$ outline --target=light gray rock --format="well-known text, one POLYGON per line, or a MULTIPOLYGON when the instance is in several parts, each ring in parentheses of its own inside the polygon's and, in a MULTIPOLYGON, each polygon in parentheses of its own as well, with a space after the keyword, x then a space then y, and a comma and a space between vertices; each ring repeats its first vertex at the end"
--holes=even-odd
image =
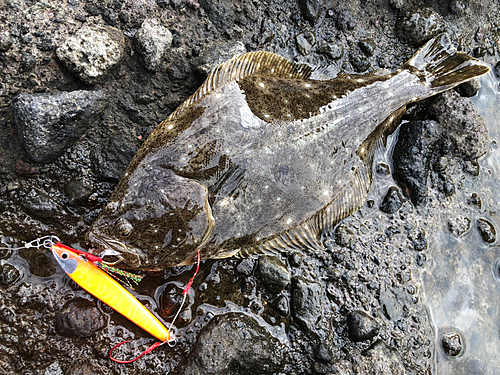
POLYGON ((115 66, 120 62, 124 55, 125 47, 125 42, 124 37, 120 30, 112 27, 86 27, 81 29, 73 36, 68 37, 63 44, 56 51, 57 56, 61 61, 70 71, 74 73, 84 82, 91 85, 97 82, 104 76, 115 66))
POLYGON ((165 27, 156 19, 147 19, 142 24, 140 28, 134 36, 137 48, 143 59, 145 65, 148 70, 153 71, 158 70, 162 59, 172 42, 173 37, 169 30, 165 27))

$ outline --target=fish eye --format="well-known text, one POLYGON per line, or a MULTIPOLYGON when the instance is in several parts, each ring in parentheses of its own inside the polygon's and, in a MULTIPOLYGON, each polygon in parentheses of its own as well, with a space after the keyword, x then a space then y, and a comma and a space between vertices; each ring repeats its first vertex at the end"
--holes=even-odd
POLYGON ((121 237, 127 237, 131 234, 133 227, 131 223, 125 219, 120 218, 117 222, 116 224, 116 228, 118 232, 121 237))
POLYGON ((68 259, 69 257, 69 253, 65 252, 61 253, 61 258, 64 259, 68 259))

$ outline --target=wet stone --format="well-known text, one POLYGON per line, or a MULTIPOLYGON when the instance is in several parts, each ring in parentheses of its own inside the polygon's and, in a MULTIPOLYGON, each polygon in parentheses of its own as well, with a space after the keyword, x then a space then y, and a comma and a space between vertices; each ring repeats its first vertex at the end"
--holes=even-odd
POLYGON ((238 264, 237 269, 238 272, 246 276, 250 276, 252 274, 255 267, 255 260, 251 258, 247 258, 245 259, 244 259, 238 264))
POLYGON ((65 192, 68 197, 70 205, 74 205, 79 203, 83 203, 87 201, 89 197, 93 192, 93 188, 83 181, 78 179, 72 179, 65 187, 65 192))
POLYGON ((257 269, 263 284, 269 291, 276 294, 280 292, 289 285, 290 281, 290 273, 285 265, 280 260, 275 257, 271 256, 260 256, 257 269))
POLYGON ((71 92, 63 92, 55 94, 21 94, 16 97, 13 104, 14 117, 18 135, 25 150, 31 160, 41 163, 50 161, 63 154, 66 149, 79 139, 101 114, 107 105, 103 93, 99 91, 78 90, 71 92))
POLYGON ((120 30, 112 27, 86 27, 77 31, 75 35, 67 38, 66 40, 56 51, 57 56, 61 61, 70 71, 74 73, 85 83, 91 85, 96 83, 103 77, 115 66, 120 62, 124 55, 125 49, 125 40, 123 35, 120 30))
POLYGON ((350 313, 347 318, 347 323, 349 331, 349 337, 352 341, 357 342, 362 341, 369 340, 373 338, 377 335, 379 330, 379 326, 377 322, 370 316, 364 311, 357 310, 350 313))
POLYGON ((466 233, 470 230, 471 226, 471 221, 469 218, 465 217, 457 217, 448 220, 448 228, 451 234, 456 235, 454 236, 458 237, 466 233))
POLYGON ((57 314, 56 321, 56 329, 59 334, 69 336, 90 337, 96 332, 104 327, 106 322, 100 310, 96 306, 89 305, 88 301, 79 300, 81 301, 72 301, 57 314))
POLYGON ((30 214, 40 219, 57 218, 61 216, 65 212, 64 208, 44 192, 38 189, 33 189, 25 195, 22 200, 21 204, 26 211, 30 214))
POLYGON ((173 284, 168 284, 160 296, 160 315, 164 318, 168 318, 174 316, 177 312, 181 306, 183 297, 181 290, 173 284))
POLYGON ((483 218, 479 218, 477 222, 477 228, 479 231, 483 240, 487 243, 494 243, 496 239, 496 231, 493 224, 488 220, 483 218))
POLYGON ((189 356, 185 356, 183 361, 176 369, 174 373, 178 375, 213 374, 234 374, 249 375, 260 374, 264 375, 282 372, 286 356, 286 346, 282 344, 263 327, 250 317, 242 314, 231 313, 214 318, 199 334, 193 350, 189 356))
POLYGON ((425 203, 427 191, 427 180, 429 173, 429 162, 435 148, 436 143, 440 136, 441 130, 437 122, 428 120, 422 121, 415 121, 407 123, 401 125, 400 132, 393 154, 393 174, 394 178, 403 191, 404 195, 409 196, 413 204, 417 206, 425 203))
POLYGON ((375 168, 376 173, 380 175, 387 176, 390 174, 390 167, 386 163, 380 162, 379 164, 378 162, 375 168))
POLYGON ((299 0, 298 2, 304 18, 310 21, 314 24, 319 17, 323 8, 328 2, 327 0, 299 0))
POLYGON ((414 8, 402 13, 399 17, 396 24, 396 32, 399 37, 411 44, 419 46, 435 36, 445 31, 445 23, 441 16, 431 7, 416 5, 414 8))
POLYGON ((286 316, 289 314, 290 310, 289 302, 288 298, 283 295, 280 295, 276 300, 275 302, 275 306, 278 311, 283 315, 286 316))
POLYGON ((363 52, 368 56, 370 56, 370 57, 374 55, 376 46, 375 42, 371 39, 367 39, 359 42, 358 41, 358 45, 363 52))
POLYGON ((335 243, 340 246, 343 247, 347 247, 351 245, 354 241, 354 234, 348 226, 344 224, 339 224, 335 229, 335 243))
POLYGON ((229 30, 234 23, 235 17, 235 13, 233 4, 231 0, 199 0, 200 5, 207 13, 210 20, 220 32, 225 32, 229 30))
POLYGON ((56 361, 49 365, 42 374, 45 375, 64 375, 64 374, 60 366, 59 362, 56 361))
POLYGON ((8 51, 11 47, 13 43, 13 40, 10 34, 7 30, 4 30, 0 32, 0 52, 4 52, 8 51))
POLYGON ((337 14, 336 25, 339 30, 343 31, 348 30, 353 30, 356 26, 356 22, 355 24, 354 18, 351 12, 347 10, 341 10, 337 12, 337 14))
POLYGON ((323 44, 317 49, 317 53, 323 54, 332 59, 336 60, 341 58, 343 54, 343 49, 341 46, 334 44, 323 44))
POLYGON ((444 351, 446 355, 453 357, 458 356, 462 352, 463 348, 462 342, 462 338, 460 334, 456 332, 452 332, 448 333, 444 333, 441 338, 441 344, 444 351))
POLYGON ((2 268, 0 265, 0 285, 4 287, 7 287, 13 284, 20 279, 21 275, 18 269, 12 265, 11 265, 7 263, 2 268))
POLYGON ((455 90, 463 97, 471 97, 475 96, 481 87, 481 86, 480 82, 478 78, 475 78, 471 80, 463 83, 456 87, 455 90))
POLYGON ((470 205, 476 206, 477 208, 481 209, 482 205, 481 199, 477 193, 472 193, 470 198, 467 199, 467 203, 470 205))
POLYGON ((391 186, 388 190, 380 206, 380 210, 386 213, 391 214, 397 212, 403 203, 403 199, 400 192, 398 188, 391 186))
POLYGON ((142 23, 141 27, 137 32, 134 37, 138 50, 142 57, 146 68, 151 71, 156 71, 160 66, 163 57, 172 43, 173 36, 168 29, 159 23, 159 21, 155 19, 147 19, 142 23))
POLYGON ((356 72, 361 73, 365 72, 369 69, 370 69, 371 65, 370 61, 363 55, 359 54, 354 54, 350 55, 349 60, 351 64, 356 72))
POLYGON ((312 48, 315 43, 315 37, 313 33, 309 32, 305 32, 296 36, 297 47, 299 51, 302 55, 308 55, 311 51, 312 48))
POLYGON ((94 364, 87 358, 83 358, 77 362, 71 365, 66 372, 66 374, 77 375, 103 375, 108 374, 108 371, 104 371, 103 368, 96 364, 94 364))
POLYGON ((312 332, 316 332, 316 325, 322 315, 322 289, 320 284, 309 281, 301 277, 292 277, 292 309, 295 319, 306 329, 312 332))

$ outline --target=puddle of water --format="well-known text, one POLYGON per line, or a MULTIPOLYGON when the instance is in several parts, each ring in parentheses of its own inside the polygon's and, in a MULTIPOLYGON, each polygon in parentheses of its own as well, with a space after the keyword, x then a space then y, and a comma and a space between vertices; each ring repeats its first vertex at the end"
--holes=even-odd
POLYGON ((484 242, 477 228, 478 219, 485 219, 494 225, 498 233, 500 229, 500 219, 497 214, 500 207, 500 151, 498 147, 500 140, 500 93, 498 80, 491 73, 481 78, 482 89, 473 100, 479 114, 485 118, 489 130, 491 142, 490 152, 479 161, 481 170, 479 178, 465 178, 464 188, 457 192, 456 201, 466 202, 472 193, 477 193, 483 203, 480 209, 463 204, 462 211, 455 214, 471 219, 471 230, 457 238, 451 236, 445 219, 430 243, 431 259, 423 275, 426 299, 431 318, 435 328, 436 351, 435 356, 435 374, 452 375, 470 374, 493 375, 498 373, 500 366, 500 273, 500 248, 498 238, 492 245, 484 242), (448 348, 462 348, 459 354, 454 356, 446 354, 442 344, 443 340, 448 341, 448 348))

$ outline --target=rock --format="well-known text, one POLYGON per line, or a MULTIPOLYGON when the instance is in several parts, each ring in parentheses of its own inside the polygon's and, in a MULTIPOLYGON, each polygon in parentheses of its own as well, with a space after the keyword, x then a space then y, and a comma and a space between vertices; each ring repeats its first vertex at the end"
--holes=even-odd
POLYGON ((489 148, 489 137, 487 127, 483 118, 477 114, 475 107, 470 98, 464 98, 452 89, 430 99, 430 104, 428 108, 429 115, 439 122, 443 129, 446 129, 446 137, 452 143, 454 154, 464 160, 473 160, 485 154, 489 148))
POLYGON ((86 182, 79 179, 72 179, 65 187, 65 192, 68 197, 70 205, 74 205, 78 203, 85 203, 88 199, 88 198, 93 192, 93 188, 86 183, 86 182))
POLYGON ((213 319, 199 334, 193 350, 175 370, 174 374, 192 375, 199 374, 216 374, 220 375, 239 374, 243 375, 270 374, 282 372, 286 356, 286 346, 282 344, 263 327, 253 319, 246 315, 235 313, 230 313, 213 319))
POLYGON ((64 375, 64 374, 60 366, 59 362, 56 361, 47 367, 43 373, 43 375, 64 375))
POLYGON ((456 217, 456 218, 448 220, 448 228, 451 234, 452 234, 457 237, 461 236, 468 232, 471 228, 471 220, 467 217, 456 217))
POLYGON ((443 333, 441 337, 441 344, 444 351, 446 355, 453 357, 457 356, 461 353, 463 348, 461 335, 457 332, 450 332, 446 333, 443 333))
POLYGON ((13 43, 13 40, 10 34, 7 30, 4 30, 0 32, 0 52, 4 52, 8 51, 11 47, 13 43))
POLYGON ((322 315, 322 289, 320 284, 309 281, 301 277, 292 277, 292 310, 294 317, 303 328, 312 332, 316 332, 316 326, 322 315))
POLYGON ((361 355, 354 355, 357 357, 352 360, 355 375, 356 374, 385 375, 408 375, 414 373, 405 368, 404 361, 400 356, 397 351, 391 349, 383 342, 379 342, 376 344, 361 355))
POLYGON ((330 0, 299 0, 299 5, 302 12, 304 18, 310 21, 314 24, 319 17, 323 8, 330 0))
POLYGON ((336 60, 341 58, 343 54, 343 49, 341 46, 333 44, 323 44, 322 46, 318 48, 316 52, 322 54, 324 54, 330 58, 336 60))
POLYGON ((398 188, 391 186, 384 197, 382 204, 380 206, 380 210, 386 213, 391 214, 397 212, 403 203, 403 199, 398 188))
POLYGON ((55 94, 20 94, 14 99, 13 109, 15 122, 20 140, 29 158, 34 162, 43 163, 50 161, 63 154, 66 149, 79 139, 101 114, 107 104, 104 95, 98 91, 77 90, 72 92, 63 92, 55 94))
POLYGON ((435 121, 425 120, 411 122, 401 125, 399 136, 393 154, 393 176, 405 195, 410 197, 413 204, 417 206, 426 202, 427 182, 430 160, 441 132, 441 129, 435 121))
POLYGON ((245 45, 240 41, 230 44, 220 45, 222 44, 216 44, 206 50, 199 58, 197 64, 196 71, 202 75, 206 77, 210 72, 214 68, 224 62, 232 58, 247 52, 245 45))
POLYGON ((355 24, 354 18, 350 11, 346 10, 338 10, 336 16, 336 25, 339 30, 343 31, 348 30, 353 30, 356 26, 356 22, 355 24))
POLYGON ((289 285, 290 281, 290 274, 285 264, 284 264, 277 258, 273 256, 260 256, 257 269, 264 286, 272 293, 277 294, 281 292, 285 288, 289 285))
POLYGON ((496 239, 496 231, 494 225, 488 220, 483 218, 479 218, 477 222, 477 227, 480 233, 483 240, 487 243, 494 243, 496 239))
POLYGON ((467 5, 468 0, 451 0, 449 4, 449 8, 450 12, 458 16, 462 16, 466 13, 467 5))
POLYGON ((56 321, 56 329, 59 334, 69 336, 90 337, 96 332, 104 327, 107 322, 101 312, 97 307, 89 305, 89 301, 80 300, 78 301, 72 301, 57 314, 56 321))
POLYGON ((442 18, 432 7, 417 5, 415 7, 402 13, 399 17, 396 23, 396 32, 399 37, 409 43, 418 46, 420 46, 435 36, 445 31, 445 24, 442 18))
POLYGON ((200 0, 199 3, 202 8, 206 11, 211 22, 222 32, 226 32, 231 29, 234 24, 235 16, 234 7, 231 0, 200 0))
POLYGON ((472 193, 470 198, 467 199, 467 204, 475 206, 479 209, 481 209, 482 205, 482 203, 481 199, 477 193, 472 193))
POLYGON ((298 34, 296 37, 297 47, 299 51, 302 55, 308 55, 311 51, 312 48, 315 43, 315 37, 313 33, 309 32, 303 32, 305 33, 298 34))
POLYGON ((141 55, 144 61, 146 68, 151 71, 156 71, 159 67, 162 59, 167 50, 170 46, 173 38, 172 35, 168 29, 162 25, 155 19, 147 19, 142 23, 141 27, 134 36, 138 51, 141 55))
POLYGON ((172 317, 178 312, 181 307, 183 298, 182 291, 172 283, 165 287, 160 296, 160 314, 163 318, 167 318, 172 317))
POLYGON ((370 316, 364 311, 357 310, 350 313, 347 318, 347 323, 349 331, 349 337, 352 341, 357 342, 361 341, 370 340, 377 335, 379 330, 379 326, 377 322, 370 316))
POLYGON ((255 260, 251 258, 246 258, 241 261, 236 268, 238 272, 246 276, 250 276, 252 274, 255 267, 255 260))
POLYGON ((354 235, 354 234, 348 226, 344 224, 339 224, 335 229, 335 236, 334 234, 335 242, 336 244, 342 247, 347 247, 351 245, 354 241, 355 240, 354 235))
POLYGON ((96 363, 92 363, 95 362, 88 359, 90 358, 82 358, 75 363, 74 363, 67 369, 66 374, 67 375, 109 375, 109 371, 104 369, 96 363))
POLYGON ((84 82, 90 85, 94 84, 104 77, 109 71, 120 62, 124 55, 125 49, 125 40, 123 35, 120 30, 112 27, 86 27, 77 31, 75 35, 68 37, 65 41, 56 51, 57 56, 61 61, 70 71, 74 73, 84 82))
POLYGON ((22 207, 31 215, 40 219, 58 219, 62 217, 66 212, 63 206, 58 203, 46 193, 39 189, 34 188, 26 194, 21 201, 22 207))
POLYGON ((363 52, 368 56, 370 57, 374 55, 376 46, 375 41, 374 43, 373 39, 366 39, 359 42, 358 41, 358 45, 363 52))
POLYGON ((0 265, 0 285, 4 287, 7 287, 13 284, 21 278, 21 274, 17 268, 10 264, 6 263, 2 268, 0 265))
POLYGON ((478 78, 475 78, 471 80, 463 83, 456 87, 455 90, 463 97, 471 97, 475 96, 481 87, 481 86, 480 82, 478 78))
POLYGON ((356 72, 361 73, 366 72, 371 66, 371 64, 367 57, 363 55, 358 53, 354 53, 349 56, 349 60, 351 64, 356 72))

